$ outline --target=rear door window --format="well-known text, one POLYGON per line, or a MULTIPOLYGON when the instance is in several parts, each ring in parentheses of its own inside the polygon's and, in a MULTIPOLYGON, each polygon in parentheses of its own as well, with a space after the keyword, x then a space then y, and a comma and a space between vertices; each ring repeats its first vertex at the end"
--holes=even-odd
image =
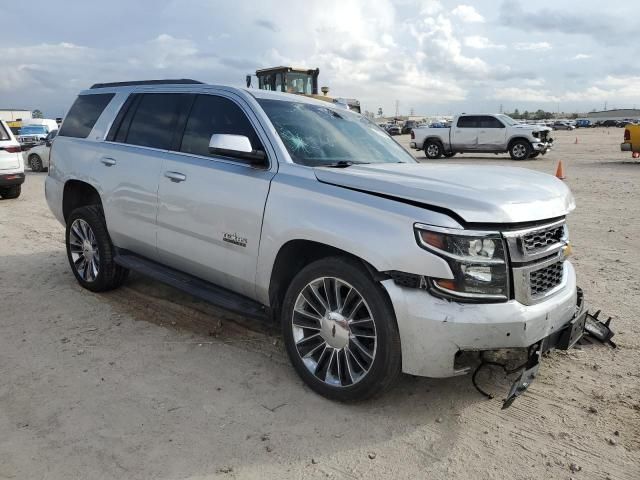
POLYGON ((473 116, 466 116, 462 117, 459 117, 457 124, 458 129, 459 128, 478 128, 478 126, 477 117, 473 116))
POLYGON ((150 147, 167 150, 171 145, 183 94, 143 94, 131 120, 126 137, 125 143, 135 145, 150 147))
POLYGON ((212 156, 209 152, 210 137, 214 134, 227 134, 242 135, 248 137, 254 150, 263 150, 262 145, 252 125, 240 107, 227 98, 213 95, 198 95, 195 100, 191 112, 187 121, 180 149, 183 152, 197 155, 212 156))
POLYGON ((107 94, 100 94, 82 95, 78 97, 65 117, 63 124, 59 132, 60 136, 74 137, 79 138, 86 138, 90 133, 98 119, 115 94, 111 93, 107 94))

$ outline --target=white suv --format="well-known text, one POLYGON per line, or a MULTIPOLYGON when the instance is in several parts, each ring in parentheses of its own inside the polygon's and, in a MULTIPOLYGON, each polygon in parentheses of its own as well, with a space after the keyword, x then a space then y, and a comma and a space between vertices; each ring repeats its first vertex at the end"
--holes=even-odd
POLYGON ((11 199, 19 197, 21 193, 21 186, 25 180, 23 159, 21 153, 21 146, 15 138, 12 132, 5 122, 0 120, 0 197, 7 199, 11 199))

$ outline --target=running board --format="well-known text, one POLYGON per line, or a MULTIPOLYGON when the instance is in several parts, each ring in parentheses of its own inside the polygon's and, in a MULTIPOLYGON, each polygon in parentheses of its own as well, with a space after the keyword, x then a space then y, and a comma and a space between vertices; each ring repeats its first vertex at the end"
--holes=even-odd
POLYGON ((139 256, 124 250, 118 250, 113 260, 119 265, 164 283, 226 310, 256 319, 267 321, 269 317, 267 308, 258 302, 239 294, 235 293, 211 283, 139 256))

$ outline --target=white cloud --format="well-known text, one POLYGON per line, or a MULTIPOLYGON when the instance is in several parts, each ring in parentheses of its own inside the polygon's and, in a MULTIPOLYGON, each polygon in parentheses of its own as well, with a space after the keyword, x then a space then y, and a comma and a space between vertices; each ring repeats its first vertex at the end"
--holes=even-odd
POLYGON ((483 16, 472 6, 462 4, 453 9, 451 13, 462 21, 468 23, 483 23, 485 20, 483 16))
POLYGON ((464 37, 463 42, 466 47, 477 49, 504 49, 506 45, 492 43, 488 38, 482 36, 474 35, 464 37))
POLYGON ((531 51, 530 50, 544 51, 552 49, 552 45, 547 42, 521 42, 519 43, 515 43, 513 47, 517 50, 531 51))
POLYGON ((592 55, 588 54, 578 53, 580 54, 576 54, 573 58, 572 56, 572 60, 581 60, 588 59, 592 57, 592 55))

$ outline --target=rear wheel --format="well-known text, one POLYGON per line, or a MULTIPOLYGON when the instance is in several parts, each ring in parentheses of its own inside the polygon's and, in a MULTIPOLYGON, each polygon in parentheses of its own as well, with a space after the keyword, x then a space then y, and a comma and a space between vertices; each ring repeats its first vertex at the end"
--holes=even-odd
POLYGON ((513 160, 524 160, 528 158, 532 152, 532 148, 529 142, 525 140, 516 140, 510 147, 509 151, 510 155, 513 160))
POLYGON ((427 158, 432 159, 436 159, 441 157, 444 152, 440 143, 432 140, 425 141, 424 150, 425 154, 427 158))
POLYGON ((14 199, 19 197, 21 193, 21 185, 15 185, 15 186, 0 188, 0 197, 4 198, 5 199, 14 199))
POLYGON ((73 211, 67 220, 66 237, 66 243, 68 259, 73 273, 80 285, 89 290, 96 292, 106 291, 119 287, 125 280, 128 275, 128 270, 116 264, 113 259, 114 255, 114 249, 108 234, 101 208, 97 205, 92 205, 79 208, 73 211))
POLYGON ((361 264, 348 258, 332 257, 319 260, 302 269, 291 283, 285 296, 282 312, 282 325, 286 348, 294 368, 306 384, 316 392, 332 400, 349 401, 365 399, 388 388, 399 375, 401 368, 400 340, 393 309, 382 286, 373 280, 361 264))
POLYGON ((37 172, 41 172, 44 170, 42 160, 39 155, 35 154, 31 154, 28 158, 28 162, 30 167, 32 171, 37 172))

